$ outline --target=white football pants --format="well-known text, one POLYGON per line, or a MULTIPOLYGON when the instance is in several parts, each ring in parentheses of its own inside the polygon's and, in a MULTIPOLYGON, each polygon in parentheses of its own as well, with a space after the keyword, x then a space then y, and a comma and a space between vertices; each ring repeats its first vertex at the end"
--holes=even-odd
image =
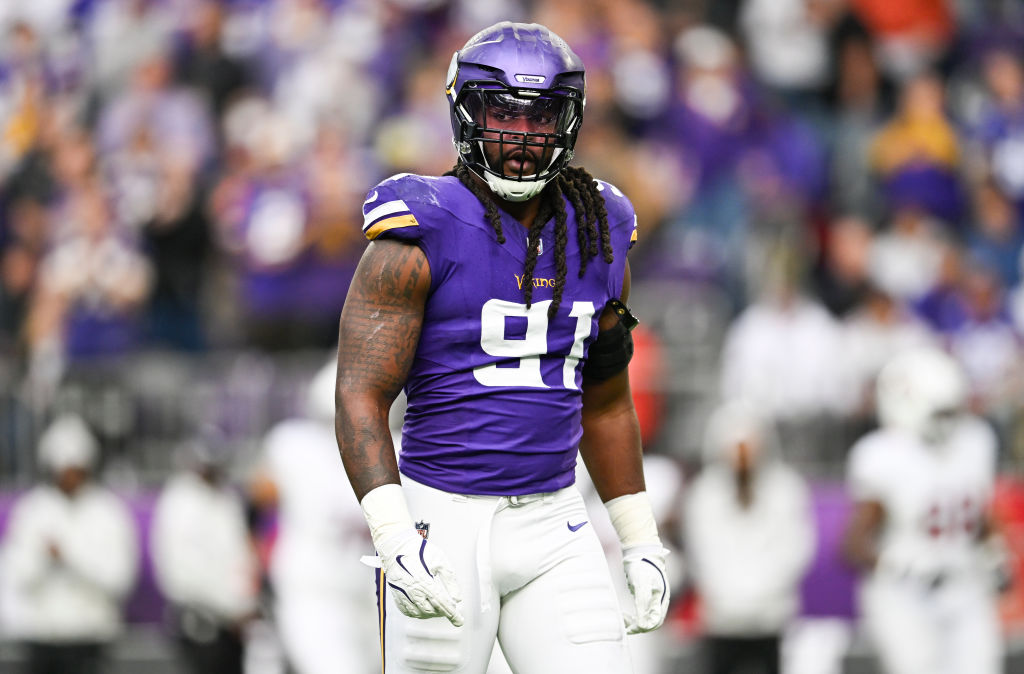
POLYGON ((950 579, 934 589, 917 579, 886 575, 882 572, 877 572, 862 584, 860 598, 866 628, 887 674, 997 674, 1003 671, 1003 652, 996 602, 983 577, 971 573, 950 579))
POLYGON ((446 618, 416 619, 400 614, 386 585, 378 584, 378 596, 383 599, 381 621, 385 674, 429 672, 485 673, 496 637, 512 671, 518 674, 562 674, 569 672, 620 674, 631 672, 621 612, 602 549, 587 514, 582 497, 574 486, 550 493, 516 497, 465 496, 437 490, 403 477, 404 490, 414 522, 428 526, 428 541, 440 547, 453 566, 463 597, 461 608, 466 624, 456 629, 446 618))

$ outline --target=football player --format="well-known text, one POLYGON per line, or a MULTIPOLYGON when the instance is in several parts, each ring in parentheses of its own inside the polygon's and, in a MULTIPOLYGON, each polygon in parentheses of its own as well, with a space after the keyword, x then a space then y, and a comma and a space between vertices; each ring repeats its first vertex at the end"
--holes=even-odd
POLYGON ((965 412, 966 382, 956 362, 939 349, 927 348, 908 351, 886 363, 877 380, 877 411, 881 428, 860 439, 849 453, 848 487, 855 505, 844 543, 846 557, 865 574, 859 591, 865 628, 889 674, 993 674, 1002 671, 1002 649, 995 597, 1000 545, 989 515, 995 473, 997 445, 994 433, 984 421, 965 412))
POLYGON ((542 25, 503 22, 482 30, 453 56, 445 85, 458 159, 451 173, 441 177, 400 174, 372 188, 363 207, 365 236, 371 241, 358 267, 341 315, 338 360, 336 432, 343 462, 368 523, 379 559, 380 617, 383 656, 388 673, 430 671, 483 673, 496 637, 514 673, 538 674, 573 671, 620 673, 630 669, 623 635, 657 628, 663 621, 669 601, 663 549, 643 480, 639 427, 626 371, 632 352, 627 252, 636 238, 636 219, 630 202, 618 189, 569 164, 584 112, 584 65, 565 42, 542 25), (635 610, 623 621, 602 549, 573 482, 578 447, 619 536, 635 610), (408 398, 400 458, 396 463, 387 416, 392 401, 404 387, 408 398))

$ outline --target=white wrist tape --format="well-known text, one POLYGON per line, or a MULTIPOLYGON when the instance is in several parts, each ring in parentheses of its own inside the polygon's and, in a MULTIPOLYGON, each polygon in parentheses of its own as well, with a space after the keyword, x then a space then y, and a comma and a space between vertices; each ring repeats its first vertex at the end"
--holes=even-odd
POLYGON ((621 496, 607 501, 605 505, 617 534, 623 549, 639 545, 661 545, 651 504, 645 491, 621 496))
POLYGON ((378 487, 365 494, 360 503, 365 518, 369 526, 373 541, 378 550, 384 541, 399 533, 414 531, 414 525, 401 486, 397 484, 387 484, 378 487))

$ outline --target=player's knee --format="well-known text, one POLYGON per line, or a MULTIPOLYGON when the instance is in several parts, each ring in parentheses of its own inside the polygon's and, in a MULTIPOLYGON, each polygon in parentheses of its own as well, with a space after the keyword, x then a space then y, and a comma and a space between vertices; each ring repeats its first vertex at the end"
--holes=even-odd
POLYGON ((447 620, 439 619, 417 621, 407 629, 400 656, 405 666, 416 671, 433 672, 453 672, 468 660, 468 629, 453 628, 447 620))
POLYGON ((623 637, 623 625, 621 615, 615 600, 614 592, 609 586, 606 579, 596 575, 581 574, 568 580, 558 592, 558 607, 563 619, 561 623, 569 642, 576 644, 582 644, 600 641, 621 641, 623 637))

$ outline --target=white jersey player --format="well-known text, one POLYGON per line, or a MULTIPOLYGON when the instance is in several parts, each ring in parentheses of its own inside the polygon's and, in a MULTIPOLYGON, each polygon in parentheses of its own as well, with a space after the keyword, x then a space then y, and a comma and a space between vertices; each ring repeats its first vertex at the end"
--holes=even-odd
POLYGON ((338 480, 344 480, 332 430, 334 379, 334 365, 322 367, 310 384, 306 418, 287 419, 270 430, 263 442, 263 466, 253 482, 255 492, 275 494, 279 513, 279 533, 272 554, 269 571, 275 594, 275 615, 282 643, 292 668, 299 674, 364 674, 379 670, 379 652, 375 631, 375 602, 372 587, 367 584, 367 569, 357 560, 372 549, 360 507, 350 491, 337 488, 338 480))
POLYGON ((877 389, 878 414, 881 428, 865 436, 850 451, 847 482, 856 507, 845 538, 845 556, 865 573, 859 592, 864 624, 886 671, 892 674, 991 674, 1002 670, 1002 649, 996 605, 993 561, 998 547, 988 514, 995 473, 997 441, 987 423, 963 411, 967 386, 956 362, 942 351, 929 348, 906 352, 889 362, 879 374, 877 389))

